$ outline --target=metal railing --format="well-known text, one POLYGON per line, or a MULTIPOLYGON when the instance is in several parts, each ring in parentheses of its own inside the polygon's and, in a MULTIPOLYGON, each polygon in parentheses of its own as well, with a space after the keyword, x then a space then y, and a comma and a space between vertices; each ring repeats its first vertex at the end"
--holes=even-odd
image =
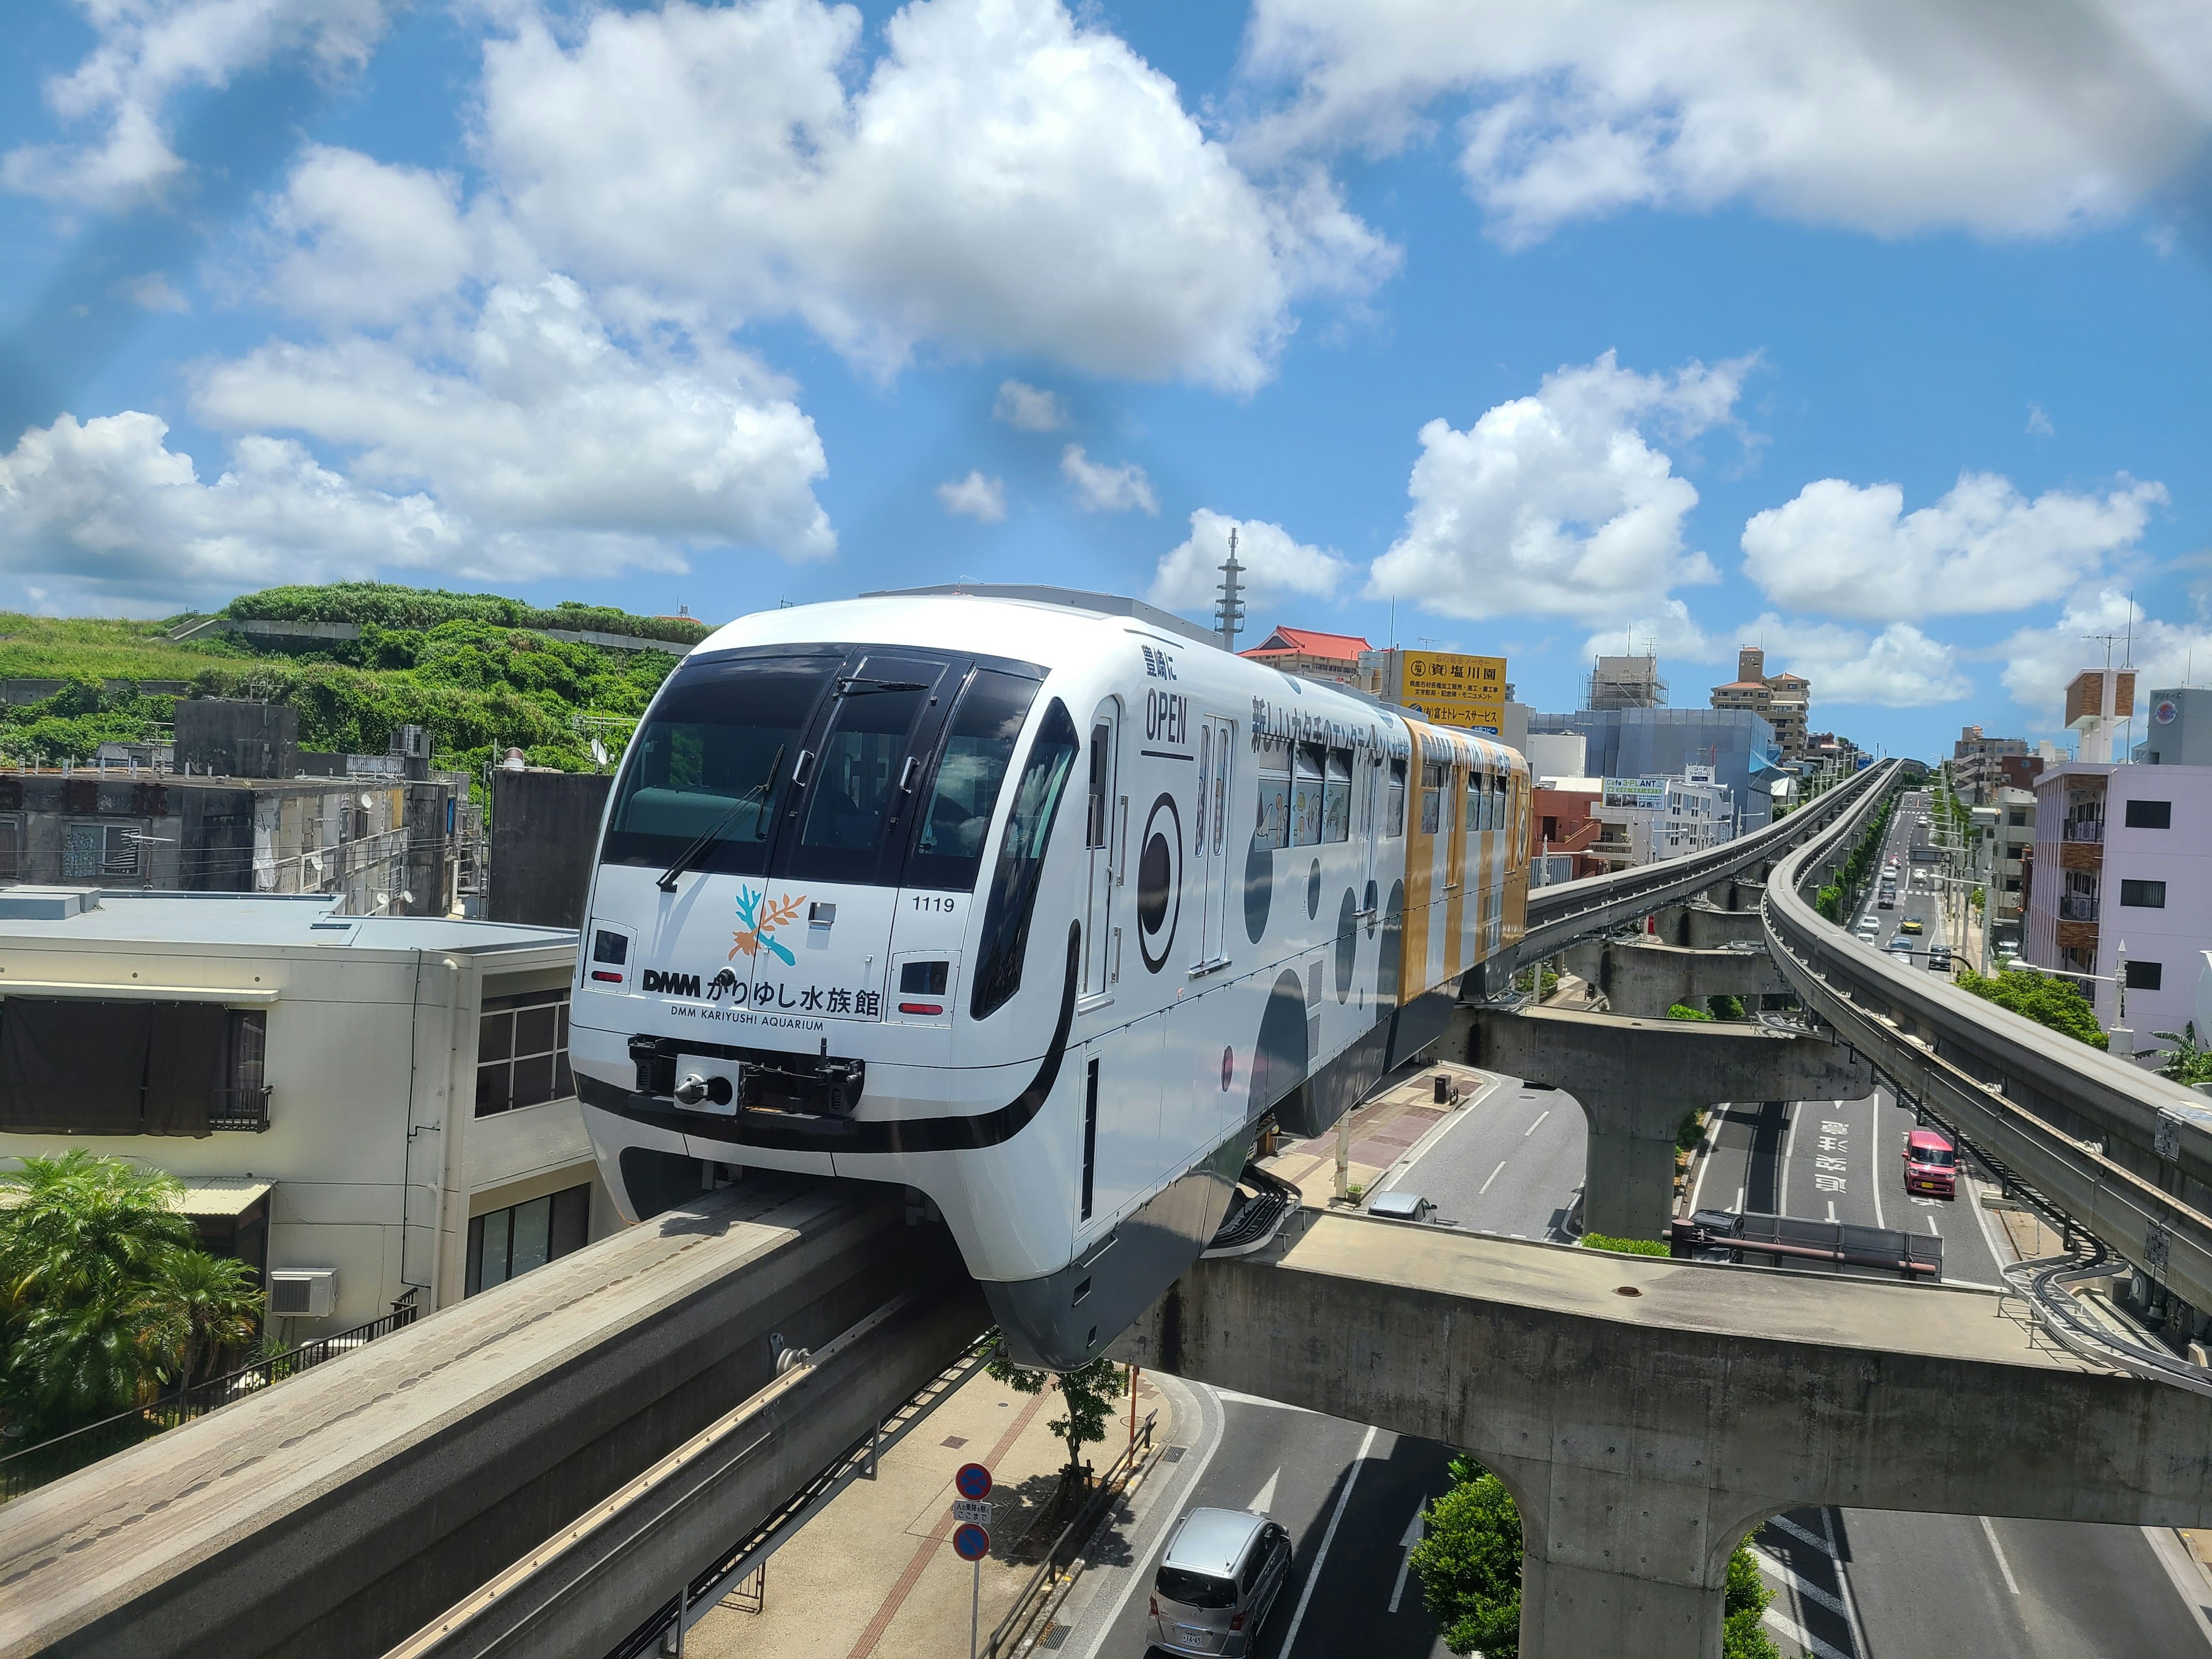
POLYGON ((2104 842, 2104 822, 2100 820, 2068 820, 2062 824, 2062 839, 2066 842, 2100 844, 2104 842))
POLYGON ((2093 922, 2099 921, 2100 902, 2096 896, 2066 894, 2059 897, 2059 918, 2063 921, 2093 922))
POLYGON ((1022 1650, 1034 1626, 1054 1604, 1054 1597, 1071 1576, 1075 1559, 1088 1545, 1094 1530, 1131 1483, 1152 1462, 1157 1412, 1148 1414, 1137 1434, 1101 1480, 1076 1516, 1060 1531, 1018 1595, 1012 1607, 981 1649, 979 1659, 1004 1659, 1022 1650))
POLYGON ((206 1414, 413 1322, 418 1310, 408 1303, 380 1318, 187 1387, 121 1413, 0 1456, 0 1503, 14 1498, 166 1431, 206 1414))
POLYGON ((261 1133, 270 1128, 269 1107, 272 1089, 266 1085, 257 1088, 216 1090, 209 1106, 208 1124, 210 1129, 261 1133))

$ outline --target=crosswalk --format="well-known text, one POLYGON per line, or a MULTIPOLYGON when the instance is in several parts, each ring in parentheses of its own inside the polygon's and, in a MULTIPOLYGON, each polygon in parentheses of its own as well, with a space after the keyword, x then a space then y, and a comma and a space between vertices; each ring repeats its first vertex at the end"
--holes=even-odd
POLYGON ((1808 1510, 1771 1517, 1753 1535, 1750 1550, 1765 1581, 1777 1594, 1762 1619, 1770 1632, 1811 1659, 1865 1659, 1856 1614, 1838 1556, 1833 1519, 1826 1510, 1808 1510))

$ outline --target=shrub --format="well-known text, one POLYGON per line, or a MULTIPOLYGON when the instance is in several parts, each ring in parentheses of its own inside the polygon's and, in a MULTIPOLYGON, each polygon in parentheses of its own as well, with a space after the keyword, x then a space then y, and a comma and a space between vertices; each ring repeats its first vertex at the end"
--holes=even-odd
POLYGON ((1586 1232, 1579 1241, 1582 1247, 1609 1252, 1662 1257, 1671 1256, 1671 1247, 1667 1243, 1652 1240, 1632 1239, 1586 1232))
POLYGON ((1996 975, 1985 975, 1961 968, 1954 981, 1961 988, 2100 1050, 2108 1048, 2110 1040, 2099 1024, 2094 1007, 2072 982, 2016 965, 1996 975))
POLYGON ((1677 1002, 1670 1006, 1668 1015, 1668 1019, 1686 1021, 1713 1022, 1715 1015, 1707 1010, 1699 1009, 1677 1002))

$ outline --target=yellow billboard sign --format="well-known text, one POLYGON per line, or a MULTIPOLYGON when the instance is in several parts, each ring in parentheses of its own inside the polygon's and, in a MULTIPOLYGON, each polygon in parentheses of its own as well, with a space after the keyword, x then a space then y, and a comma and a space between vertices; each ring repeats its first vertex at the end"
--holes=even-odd
POLYGON ((1407 710, 1437 724, 1452 726, 1497 735, 1502 732, 1506 691, 1507 659, 1416 651, 1400 653, 1397 700, 1407 710))

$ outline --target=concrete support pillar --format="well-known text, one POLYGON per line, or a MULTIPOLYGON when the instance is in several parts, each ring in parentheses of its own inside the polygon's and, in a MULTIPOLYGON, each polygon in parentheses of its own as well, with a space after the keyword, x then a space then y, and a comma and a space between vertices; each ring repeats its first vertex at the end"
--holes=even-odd
POLYGON ((1510 1013, 1462 1006, 1443 1053, 1463 1053, 1469 1062, 1519 1078, 1555 1084, 1581 1103, 1589 1129, 1583 1218, 1586 1230, 1622 1237, 1662 1237, 1673 1212, 1674 1138, 1684 1118, 1692 1109, 1733 1100, 1857 1099, 1870 1091, 1874 1082, 1868 1065, 1825 1038, 1787 1034, 1754 1024, 1641 1019, 1540 1007, 1510 1013))

